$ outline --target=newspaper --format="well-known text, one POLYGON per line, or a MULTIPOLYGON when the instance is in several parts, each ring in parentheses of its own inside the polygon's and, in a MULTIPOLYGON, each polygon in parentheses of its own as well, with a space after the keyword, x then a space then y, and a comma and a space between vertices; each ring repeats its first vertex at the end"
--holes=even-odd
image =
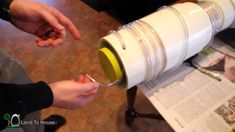
POLYGON ((216 39, 211 48, 201 52, 193 61, 198 67, 205 69, 211 72, 214 72, 219 74, 220 81, 196 69, 185 63, 175 70, 170 71, 149 82, 142 84, 138 85, 138 87, 146 96, 154 106, 165 119, 172 127, 175 131, 184 132, 226 132, 235 131, 235 84, 233 83, 235 80, 235 59, 232 53, 225 45, 217 45, 223 43, 216 39))

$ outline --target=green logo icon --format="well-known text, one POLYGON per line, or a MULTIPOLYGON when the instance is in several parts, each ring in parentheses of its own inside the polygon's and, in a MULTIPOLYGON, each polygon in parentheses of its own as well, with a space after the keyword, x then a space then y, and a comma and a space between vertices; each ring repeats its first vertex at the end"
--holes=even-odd
POLYGON ((10 120, 11 116, 9 113, 5 113, 4 116, 4 120, 10 120))
POLYGON ((4 119, 4 120, 8 121, 8 125, 5 127, 10 128, 18 128, 20 125, 20 115, 18 114, 13 114, 12 117, 9 113, 5 113, 3 117, 4 119))

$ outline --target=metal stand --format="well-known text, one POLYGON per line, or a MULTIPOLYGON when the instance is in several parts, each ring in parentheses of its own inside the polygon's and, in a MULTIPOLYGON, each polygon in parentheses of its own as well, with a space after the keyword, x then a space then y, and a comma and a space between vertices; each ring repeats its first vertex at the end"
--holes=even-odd
POLYGON ((138 118, 149 118, 153 119, 164 120, 164 118, 159 114, 145 114, 136 112, 135 108, 134 107, 135 100, 137 91, 137 86, 135 86, 127 90, 127 101, 128 105, 125 112, 125 121, 127 125, 131 126, 135 119, 138 118))

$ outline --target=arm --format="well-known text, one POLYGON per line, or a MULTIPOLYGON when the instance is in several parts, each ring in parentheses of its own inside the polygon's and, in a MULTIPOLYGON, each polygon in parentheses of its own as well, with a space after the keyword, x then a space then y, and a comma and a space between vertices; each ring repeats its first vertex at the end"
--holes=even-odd
POLYGON ((48 107, 52 104, 53 100, 53 95, 52 91, 48 85, 46 83, 42 82, 37 82, 39 83, 26 84, 22 85, 10 84, 6 84, 0 83, 0 91, 1 97, 0 95, 1 101, 0 99, 1 105, 1 106, 5 106, 3 107, 5 111, 6 112, 17 113, 21 113, 22 115, 44 108, 48 107))
POLYGON ((51 106, 51 105, 53 101, 53 95, 52 91, 48 85, 43 82, 39 82, 37 83, 21 85, 9 84, 0 83, 0 103, 1 107, 0 114, 0 130, 6 126, 7 120, 6 122, 3 118, 4 114, 8 113, 11 115, 16 114, 20 114, 21 119, 23 119, 25 115, 34 111, 45 108, 51 106))
POLYGON ((10 21, 10 17, 9 8, 10 5, 12 0, 0 0, 0 18, 6 20, 6 21, 10 21))
MULTIPOLYGON (((70 109, 79 108, 77 107, 83 106, 92 100, 93 100, 98 90, 99 85, 90 81, 89 79, 84 76, 80 76, 78 80, 66 80, 52 83, 48 85, 44 82, 40 82, 31 84, 20 85, 12 84, 6 84, 0 83, 0 117, 3 117, 5 113, 9 113, 11 115, 16 114, 20 114, 21 119, 23 119, 25 115, 34 111, 42 109, 51 106, 70 109)), ((2 118, 0 118, 0 130, 5 127, 7 122, 2 118)))
MULTIPOLYGON (((12 0, 9 7, 11 14, 11 23, 23 30, 29 33, 32 33, 39 37, 40 41, 38 43, 39 45, 42 44, 47 47, 49 39, 53 39, 53 47, 62 43, 58 41, 65 39, 65 29, 67 29, 73 34, 74 38, 78 38, 79 34, 76 28, 70 20, 54 8, 42 3, 39 3, 28 0, 12 0), (47 37, 49 38, 40 38, 42 36, 46 33, 47 35, 48 29, 53 30, 53 35, 47 37)), ((57 82, 50 84, 50 88, 51 88, 54 96, 52 105, 54 106, 66 108, 75 108, 83 105, 92 99, 97 91, 99 87, 97 83, 92 82, 82 75, 77 81, 73 80, 68 80, 57 82), (87 91, 91 91, 88 94, 87 91), (86 93, 85 95, 82 93, 86 93)), ((0 4, 4 1, 9 1, 7 0, 0 0, 0 4)), ((33 88, 35 87, 30 87, 34 92, 33 88)), ((44 100, 39 100, 43 103, 44 100)), ((18 86, 14 84, 15 88, 18 86)), ((29 109, 25 112, 30 111, 29 109)), ((22 85, 18 87, 23 87, 22 85)), ((4 96, 7 98, 9 96, 4 96)), ((3 92, 5 95, 4 91, 3 92)))
MULTIPOLYGON (((55 82, 48 85, 42 82, 34 84, 23 85, 5 84, 0 84, 0 106, 3 108, 0 108, 0 116, 9 111, 13 113, 20 114, 24 115, 33 111, 52 106, 71 109, 79 107, 84 105, 91 101, 95 96, 98 90, 99 86, 98 84, 93 82, 84 76, 82 76, 77 80, 67 80, 55 82)), ((72 34, 75 39, 79 39, 79 34, 77 30, 70 20, 54 8, 49 6, 42 3, 37 3, 32 1, 26 0, 13 0, 9 7, 11 15, 10 22, 20 29, 26 32, 36 35, 38 38, 37 42, 39 46, 57 46, 61 44, 64 40, 65 35, 65 29, 68 29, 72 34), (52 33, 45 37, 45 33, 47 35, 48 31, 52 31, 52 33)), ((0 118, 0 128, 2 123, 2 118, 0 118)), ((4 0, 0 0, 0 4, 1 2, 4 0)))

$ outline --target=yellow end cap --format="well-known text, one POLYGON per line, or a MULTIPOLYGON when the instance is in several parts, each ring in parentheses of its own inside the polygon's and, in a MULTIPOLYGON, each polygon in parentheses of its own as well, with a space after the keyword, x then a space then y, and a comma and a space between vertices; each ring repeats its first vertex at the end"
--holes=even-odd
POLYGON ((99 60, 103 69, 105 73, 109 79, 110 81, 121 80, 122 76, 122 71, 117 59, 116 58, 113 52, 109 49, 105 47, 101 48, 98 52, 98 54, 99 60))

